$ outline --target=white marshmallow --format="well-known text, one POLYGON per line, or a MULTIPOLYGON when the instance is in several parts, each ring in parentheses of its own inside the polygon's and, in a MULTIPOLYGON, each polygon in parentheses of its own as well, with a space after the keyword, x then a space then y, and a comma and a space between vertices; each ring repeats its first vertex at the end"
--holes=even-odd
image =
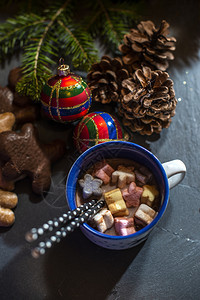
POLYGON ((112 227, 114 223, 114 219, 111 213, 108 209, 105 208, 103 209, 93 217, 92 221, 95 226, 96 226, 99 231, 103 233, 104 232, 108 229, 112 227))
POLYGON ((157 212, 147 205, 145 204, 141 204, 137 210, 135 214, 135 217, 142 221, 143 222, 147 224, 150 224, 153 220, 157 214, 157 212))

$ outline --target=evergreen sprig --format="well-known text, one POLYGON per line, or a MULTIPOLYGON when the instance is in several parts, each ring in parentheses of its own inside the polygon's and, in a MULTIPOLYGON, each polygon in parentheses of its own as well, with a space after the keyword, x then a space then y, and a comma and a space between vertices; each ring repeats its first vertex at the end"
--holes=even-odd
POLYGON ((87 18, 86 27, 85 29, 89 31, 93 37, 98 37, 104 45, 107 45, 111 50, 115 52, 123 37, 133 23, 139 21, 139 11, 142 5, 142 1, 124 1, 114 2, 110 0, 98 0, 94 2, 96 3, 91 3, 90 10, 90 14, 87 18))
MULTIPOLYGON (((34 6, 34 1, 30 0, 24 6, 20 5, 20 14, 13 18, 8 19, 5 23, 0 24, 0 62, 3 62, 7 57, 12 55, 18 51, 22 51, 22 65, 23 77, 17 85, 17 89, 18 93, 29 96, 34 100, 39 101, 42 87, 60 57, 70 60, 73 67, 86 71, 90 68, 92 64, 98 60, 97 50, 95 46, 96 39, 100 38, 102 43, 110 49, 108 50, 116 49, 120 43, 127 28, 133 21, 137 21, 138 17, 138 6, 139 2, 128 1, 121 3, 121 1, 102 0, 94 1, 66 0, 48 1, 49 5, 44 9, 44 3, 40 5, 41 1, 36 1, 37 5, 34 6), (30 6, 32 12, 30 13, 30 6)), ((14 0, 9 0, 11 4, 17 2, 14 0)))

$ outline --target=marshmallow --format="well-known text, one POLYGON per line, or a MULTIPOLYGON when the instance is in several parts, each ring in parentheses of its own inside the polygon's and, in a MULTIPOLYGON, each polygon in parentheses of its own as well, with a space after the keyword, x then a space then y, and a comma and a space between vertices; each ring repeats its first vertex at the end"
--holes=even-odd
POLYGON ((101 232, 103 233, 104 232, 108 229, 112 227, 114 223, 114 219, 111 213, 108 209, 104 208, 92 218, 92 222, 95 227, 101 232))
POLYGON ((148 167, 142 166, 139 168, 139 170, 142 174, 146 176, 146 180, 147 182, 151 181, 153 176, 152 173, 153 172, 149 172, 151 171, 147 168, 148 167))
POLYGON ((118 218, 118 217, 114 219, 115 229, 116 233, 119 235, 123 236, 131 234, 136 232, 135 228, 134 227, 134 219, 132 218, 118 218))
POLYGON ((94 175, 98 178, 102 180, 104 184, 108 184, 110 181, 110 177, 101 169, 99 170, 97 170, 94 175))
POLYGON ((103 184, 108 184, 110 182, 111 176, 114 171, 114 169, 108 164, 104 161, 104 162, 97 163, 95 167, 95 171, 94 176, 95 176, 100 179, 105 183, 103 184))
POLYGON ((147 183, 148 179, 147 176, 141 173, 137 170, 135 170, 135 176, 138 183, 139 184, 143 185, 147 183))
POLYGON ((116 183, 119 188, 124 188, 125 186, 133 181, 135 181, 135 175, 133 171, 134 167, 130 167, 118 166, 118 170, 112 173, 112 183, 116 183))
POLYGON ((102 185, 103 181, 99 179, 94 178, 89 174, 85 174, 84 179, 80 179, 79 182, 79 184, 83 191, 83 198, 86 199, 93 195, 95 197, 100 197, 102 194, 102 189, 99 187, 102 185))
POLYGON ((121 211, 117 213, 115 213, 115 215, 113 216, 118 217, 128 216, 129 215, 129 211, 127 207, 125 211, 121 211))
POLYGON ((157 212, 147 205, 145 204, 141 204, 137 210, 135 214, 135 222, 143 225, 144 226, 150 224, 153 220, 157 214, 157 212))
POLYGON ((135 182, 133 182, 129 185, 128 189, 126 189, 123 191, 122 192, 123 197, 126 202, 126 206, 129 207, 138 207, 140 204, 140 199, 143 192, 143 188, 136 186, 135 182))
POLYGON ((155 186, 153 184, 152 186, 148 185, 144 185, 143 188, 144 189, 141 197, 141 203, 147 204, 148 206, 152 207, 154 203, 155 198, 159 195, 159 193, 155 186))
POLYGON ((119 165, 117 169, 117 170, 125 172, 133 172, 135 168, 133 167, 135 166, 130 166, 126 167, 123 165, 119 165))
POLYGON ((124 200, 123 199, 122 194, 120 190, 121 189, 115 189, 108 192, 104 193, 104 197, 110 211, 111 211, 112 215, 118 214, 119 217, 119 215, 121 216, 125 215, 127 212, 127 208, 124 200))

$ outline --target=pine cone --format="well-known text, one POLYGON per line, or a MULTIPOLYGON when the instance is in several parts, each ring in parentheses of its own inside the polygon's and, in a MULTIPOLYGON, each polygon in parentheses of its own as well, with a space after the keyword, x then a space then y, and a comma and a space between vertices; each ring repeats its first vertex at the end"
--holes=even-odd
POLYGON ((168 60, 173 60, 174 56, 171 52, 175 50, 175 45, 176 39, 173 37, 166 37, 169 33, 168 29, 169 25, 164 19, 161 23, 159 30, 157 29, 152 21, 143 21, 138 24, 137 29, 131 29, 129 34, 124 35, 124 44, 119 45, 119 49, 123 55, 123 61, 124 63, 132 66, 135 71, 143 66, 147 66, 154 70, 158 69, 164 71, 168 68, 168 60))
POLYGON ((119 58, 115 58, 113 59, 108 56, 103 56, 100 62, 93 64, 90 71, 87 76, 88 85, 92 92, 93 100, 98 102, 102 102, 103 104, 108 103, 112 101, 119 101, 120 95, 121 85, 122 79, 127 79, 130 75, 129 71, 125 67, 121 59, 119 58))
POLYGON ((173 81, 169 77, 168 73, 160 71, 161 70, 153 71, 147 67, 143 67, 143 69, 138 69, 131 78, 122 81, 121 101, 119 109, 119 113, 123 118, 124 125, 129 127, 133 132, 137 131, 141 134, 151 135, 153 133, 160 133, 163 128, 168 128, 171 122, 171 117, 175 116, 175 110, 177 102, 173 86, 173 81))

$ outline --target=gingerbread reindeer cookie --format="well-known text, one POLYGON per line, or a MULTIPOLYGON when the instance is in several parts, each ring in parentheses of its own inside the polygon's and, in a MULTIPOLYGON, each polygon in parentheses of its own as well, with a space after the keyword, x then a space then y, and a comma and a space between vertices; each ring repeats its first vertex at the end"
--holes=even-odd
POLYGON ((23 175, 25 175, 29 177, 32 183, 32 188, 35 193, 40 194, 44 191, 46 191, 49 189, 51 181, 51 162, 63 156, 65 152, 65 144, 63 141, 59 140, 47 145, 42 145, 38 138, 38 135, 36 129, 33 125, 28 123, 22 126, 21 132, 8 131, 0 133, 0 158, 4 163, 2 167, 2 174, 6 180, 11 180, 15 181, 23 175))

